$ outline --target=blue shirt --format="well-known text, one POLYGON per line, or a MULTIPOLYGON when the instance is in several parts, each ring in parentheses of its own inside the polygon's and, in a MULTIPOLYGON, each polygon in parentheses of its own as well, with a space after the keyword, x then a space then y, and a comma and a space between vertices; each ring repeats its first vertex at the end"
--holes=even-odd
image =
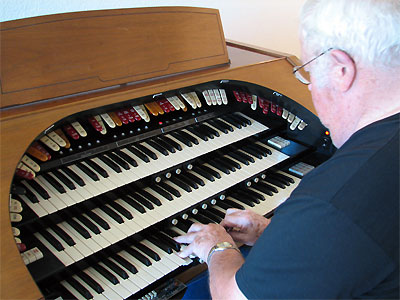
POLYGON ((248 299, 288 299, 311 298, 325 299, 342 298, 367 298, 380 299, 399 298, 399 144, 400 113, 393 116, 369 125, 355 133, 330 159, 305 176, 290 198, 277 209, 272 221, 251 250, 244 264, 236 275, 238 286, 248 299))

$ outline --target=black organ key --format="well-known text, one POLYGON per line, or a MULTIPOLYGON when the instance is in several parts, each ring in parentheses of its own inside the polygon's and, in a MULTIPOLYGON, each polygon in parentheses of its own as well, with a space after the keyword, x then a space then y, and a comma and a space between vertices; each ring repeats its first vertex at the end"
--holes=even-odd
POLYGON ((154 160, 158 159, 157 155, 152 151, 143 145, 139 143, 135 144, 135 147, 141 151, 154 160))
POLYGON ((269 149, 264 148, 260 146, 257 144, 248 144, 247 147, 249 147, 253 149, 255 151, 256 151, 264 157, 267 157, 268 153, 269 151, 270 153, 269 149))
POLYGON ((283 189, 287 188, 286 187, 286 185, 279 180, 273 178, 268 176, 265 176, 267 177, 263 179, 263 180, 267 182, 275 185, 283 189))
POLYGON ((181 196, 180 192, 171 186, 166 183, 162 181, 158 183, 159 186, 176 197, 180 197, 181 196))
POLYGON ((221 178, 221 175, 216 171, 212 169, 207 166, 203 165, 199 166, 199 168, 200 168, 206 172, 210 173, 213 177, 215 177, 219 179, 221 178))
MULTIPOLYGON (((252 201, 248 199, 237 193, 233 193, 230 195, 236 199, 236 200, 249 206, 254 207, 255 205, 252 201)), ((227 200, 229 200, 228 198, 227 200)))
POLYGON ((193 222, 189 220, 186 220, 183 219, 179 220, 177 224, 175 226, 182 230, 182 231, 187 232, 191 226, 194 222, 193 222))
POLYGON ((260 199, 256 196, 251 193, 247 190, 235 190, 235 193, 239 196, 243 198, 245 197, 249 198, 250 201, 255 203, 258 204, 260 203, 260 199))
POLYGON ((168 150, 166 149, 157 142, 152 140, 146 140, 147 145, 148 144, 165 156, 168 156, 169 154, 168 150))
POLYGON ((82 236, 86 239, 92 238, 90 234, 86 229, 73 219, 71 218, 67 218, 65 221, 73 228, 82 236))
POLYGON ((9 193, 19 195, 25 195, 26 193, 26 189, 20 186, 15 186, 17 185, 12 184, 11 188, 11 192, 9 193))
POLYGON ((61 170, 71 179, 80 186, 82 187, 85 186, 85 182, 82 179, 82 178, 69 168, 67 167, 61 168, 61 170))
POLYGON ((114 285, 118 284, 119 282, 118 278, 115 276, 110 272, 102 266, 98 264, 94 264, 92 267, 103 276, 110 282, 114 285))
POLYGON ((241 169, 241 168, 240 164, 233 160, 228 157, 224 156, 220 158, 223 162, 224 161, 230 165, 237 169, 241 169))
POLYGON ((164 140, 167 143, 174 147, 176 150, 181 151, 182 151, 182 146, 178 143, 170 138, 166 136, 160 136, 159 138, 164 140))
POLYGON ((22 182, 21 183, 21 184, 25 190, 25 196, 33 203, 39 203, 39 201, 35 194, 22 182))
POLYGON ((153 244, 155 245, 165 252, 169 254, 172 254, 173 252, 172 248, 163 241, 153 236, 148 236, 147 239, 149 241, 153 244))
POLYGON ((212 160, 208 163, 211 165, 222 172, 228 175, 230 174, 230 167, 215 159, 213 160, 212 160))
POLYGON ((79 162, 75 164, 79 169, 87 175, 94 181, 99 181, 99 177, 91 170, 85 165, 80 162, 79 162))
POLYGON ((180 135, 186 139, 192 142, 193 144, 198 145, 199 143, 199 141, 193 136, 184 131, 178 131, 179 135, 180 135))
POLYGON ((104 291, 104 290, 100 284, 95 281, 95 280, 84 272, 78 272, 76 275, 80 278, 94 290, 99 294, 103 293, 104 291))
POLYGON ((126 149, 131 152, 131 153, 135 155, 140 159, 146 163, 150 162, 150 161, 149 157, 142 152, 133 147, 129 145, 125 147, 127 148, 126 149))
POLYGON ((251 125, 252 124, 251 120, 250 120, 243 116, 239 114, 233 114, 232 116, 237 119, 242 121, 243 122, 247 125, 251 125))
POLYGON ((263 187, 266 189, 270 189, 269 190, 275 193, 278 193, 278 189, 275 187, 263 181, 260 181, 256 184, 263 187))
POLYGON ((76 244, 74 240, 61 228, 57 225, 54 225, 50 227, 54 232, 70 246, 74 246, 76 244))
POLYGON ((135 167, 139 166, 138 165, 135 159, 134 159, 130 156, 124 152, 119 150, 115 150, 114 153, 120 157, 122 159, 129 163, 131 166, 135 167))
POLYGON ((111 229, 108 223, 103 219, 95 213, 91 211, 87 211, 86 214, 88 217, 100 226, 105 230, 111 229))
POLYGON ((132 273, 135 274, 138 272, 137 268, 127 260, 123 257, 117 254, 115 254, 111 257, 116 261, 122 266, 132 273))
POLYGON ((119 215, 113 210, 106 205, 104 205, 99 207, 101 210, 113 219, 118 223, 120 224, 124 223, 124 221, 120 215, 119 215))
POLYGON ((53 170, 52 173, 66 186, 71 190, 75 190, 76 188, 75 184, 69 179, 61 172, 57 170, 53 170))
POLYGON ((113 170, 118 173, 121 173, 122 171, 120 167, 109 158, 102 154, 98 156, 99 159, 109 167, 113 170))
POLYGON ((254 146, 263 151, 265 151, 267 155, 271 155, 272 153, 272 152, 269 148, 265 147, 262 145, 255 143, 254 146))
POLYGON ((217 209, 211 206, 210 205, 207 209, 207 211, 208 211, 213 214, 221 218, 222 219, 226 218, 225 217, 225 213, 220 210, 217 209))
POLYGON ((208 209, 201 210, 197 213, 204 216, 211 220, 215 223, 219 223, 224 219, 219 216, 214 214, 207 208, 208 209))
MULTIPOLYGON (((204 186, 205 184, 203 180, 197 176, 191 173, 187 172, 185 172, 181 173, 182 176, 189 181, 190 181, 199 185, 204 186)), ((195 185, 194 187, 193 185, 192 187, 196 189, 195 185)))
POLYGON ((85 161, 90 167, 104 178, 108 178, 109 176, 109 175, 106 170, 97 164, 97 163, 90 159, 89 159, 85 161))
POLYGON ((159 232, 155 234, 158 239, 162 241, 168 245, 173 249, 176 251, 180 251, 180 244, 173 239, 169 236, 163 232, 159 232))
POLYGON ((242 127, 242 125, 238 122, 229 116, 223 116, 219 117, 222 119, 226 122, 232 125, 238 129, 241 129, 242 127))
POLYGON ((227 153, 227 155, 246 165, 249 165, 250 163, 249 161, 245 159, 241 156, 235 152, 231 152, 227 153))
POLYGON ((161 206, 162 204, 159 199, 158 199, 148 192, 144 190, 141 190, 137 192, 142 195, 144 197, 150 201, 154 204, 158 206, 161 206))
POLYGON ((186 191, 187 192, 191 192, 192 190, 190 186, 188 184, 174 176, 172 176, 169 180, 186 191))
POLYGON ((32 188, 44 199, 49 199, 50 197, 46 190, 38 183, 34 180, 30 180, 29 183, 32 188))
POLYGON ((134 248, 135 247, 144 253, 148 256, 156 261, 160 261, 160 256, 155 252, 154 251, 143 244, 139 242, 135 242, 134 244, 134 248))
POLYGON ((108 152, 107 154, 108 158, 112 160, 114 162, 121 167, 126 170, 129 170, 130 168, 129 164, 119 156, 112 152, 108 152))
POLYGON ((235 155, 236 154, 244 159, 245 159, 250 162, 252 163, 256 163, 255 162, 254 158, 241 151, 235 151, 235 155))
POLYGON ((246 127, 248 125, 246 121, 245 120, 240 118, 239 116, 235 114, 232 114, 228 116, 230 118, 241 125, 242 127, 246 127))
POLYGON ((66 283, 67 282, 77 291, 85 298, 88 299, 93 299, 93 295, 80 283, 75 279, 71 277, 70 277, 66 279, 66 283))
POLYGON ((121 198, 121 199, 127 203, 136 210, 142 214, 144 214, 146 211, 142 205, 133 199, 126 195, 122 195, 121 198))
POLYGON ((205 123, 203 123, 200 125, 212 134, 217 137, 221 136, 219 135, 221 134, 217 133, 219 132, 209 126, 205 123))
POLYGON ((234 201, 225 201, 228 199, 226 199, 222 201, 218 201, 215 205, 220 207, 225 210, 226 210, 230 208, 235 208, 244 209, 244 207, 243 206, 239 207, 236 207, 240 205, 234 202, 232 206, 232 202, 234 201))
POLYGON ((151 261, 144 255, 134 248, 133 248, 128 245, 124 250, 137 259, 146 266, 148 266, 152 265, 151 261))
POLYGON ((255 191, 251 190, 247 188, 244 191, 244 193, 251 195, 255 198, 260 199, 258 200, 264 201, 265 199, 264 195, 261 194, 255 191))
POLYGON ((203 215, 199 212, 198 214, 194 215, 193 215, 190 217, 198 221, 203 224, 206 224, 215 223, 214 221, 203 215))
POLYGON ((193 146, 192 142, 188 139, 186 138, 182 135, 177 132, 171 132, 170 134, 175 138, 186 145, 186 146, 191 147, 193 146))
POLYGON ((122 278, 124 279, 128 279, 129 277, 125 270, 124 270, 111 260, 107 258, 103 259, 102 258, 101 262, 111 269, 111 270, 117 274, 122 278))
POLYGON ((190 126, 185 128, 185 129, 189 131, 193 134, 198 137, 204 141, 208 141, 208 139, 207 135, 202 132, 202 131, 198 129, 200 128, 190 126))
POLYGON ((252 188, 257 190, 270 196, 274 195, 273 194, 273 191, 267 186, 265 186, 259 182, 254 184, 253 183, 252 188))
POLYGON ((244 146, 243 147, 242 145, 241 150, 246 152, 247 153, 256 157, 259 159, 263 159, 261 158, 263 157, 261 153, 248 145, 244 146))
POLYGON ((245 207, 238 203, 229 199, 225 199, 224 201, 223 199, 223 202, 230 206, 234 208, 241 209, 245 209, 245 207))
POLYGON ((281 180, 284 184, 288 186, 293 183, 295 182, 293 178, 290 177, 280 173, 277 173, 267 172, 266 175, 272 178, 274 178, 278 180, 281 180))
POLYGON ((208 128, 203 126, 203 124, 198 124, 194 126, 194 131, 195 129, 198 133, 199 132, 208 138, 213 139, 214 139, 214 134, 209 130, 208 129, 208 128))
POLYGON ((94 233, 96 234, 100 234, 101 233, 98 227, 91 221, 86 217, 81 214, 77 214, 76 217, 77 219, 94 233))
POLYGON ((205 178, 206 178, 212 182, 215 181, 214 177, 208 172, 204 170, 199 167, 195 166, 192 170, 198 174, 204 177, 205 178))
POLYGON ((57 251, 61 251, 65 249, 64 248, 60 242, 50 233, 46 230, 45 229, 38 232, 54 247, 57 251))
POLYGON ((179 180, 180 180, 191 187, 191 188, 196 189, 198 189, 198 184, 188 176, 186 175, 188 174, 182 173, 179 176, 179 180))
POLYGON ((173 199, 172 195, 155 184, 154 183, 151 187, 150 185, 151 189, 152 189, 166 199, 170 201, 174 200, 173 199))
POLYGON ((66 193, 66 191, 62 185, 50 174, 43 174, 44 179, 48 182, 61 194, 66 193))
POLYGON ((155 140, 159 145, 166 149, 171 153, 175 153, 176 151, 174 147, 167 142, 165 140, 161 135, 159 138, 158 136, 155 140))
POLYGON ((132 193, 128 195, 131 197, 142 205, 149 209, 150 210, 154 209, 154 207, 152 203, 148 200, 144 198, 144 197, 137 193, 132 193))
POLYGON ((119 213, 129 220, 133 219, 133 217, 131 213, 126 209, 122 206, 116 202, 112 201, 111 200, 108 204, 119 213))
POLYGON ((225 122, 224 122, 219 119, 212 119, 214 120, 210 120, 210 121, 212 125, 216 125, 215 127, 219 128, 217 129, 223 128, 227 130, 228 131, 232 132, 234 131, 233 127, 225 122))
POLYGON ((213 126, 225 134, 228 134, 228 129, 220 124, 215 122, 214 120, 208 120, 207 122, 211 125, 213 126))

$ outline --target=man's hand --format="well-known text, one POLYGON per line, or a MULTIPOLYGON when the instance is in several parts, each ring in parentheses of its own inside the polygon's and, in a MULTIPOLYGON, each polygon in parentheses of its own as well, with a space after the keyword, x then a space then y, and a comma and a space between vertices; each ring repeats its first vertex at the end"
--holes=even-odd
POLYGON ((239 242, 250 246, 254 245, 258 238, 269 224, 271 220, 264 217, 251 211, 247 210, 242 210, 231 208, 227 210, 225 218, 220 225, 226 228, 229 233, 232 237, 235 242, 239 242))
POLYGON ((179 254, 182 257, 186 257, 192 254, 196 255, 198 257, 204 261, 207 261, 208 254, 211 248, 216 244, 220 242, 229 242, 234 244, 231 236, 226 232, 225 228, 220 225, 216 224, 211 224, 205 225, 198 223, 194 223, 189 229, 186 235, 179 236, 174 239, 180 243, 190 244, 182 250, 179 254))

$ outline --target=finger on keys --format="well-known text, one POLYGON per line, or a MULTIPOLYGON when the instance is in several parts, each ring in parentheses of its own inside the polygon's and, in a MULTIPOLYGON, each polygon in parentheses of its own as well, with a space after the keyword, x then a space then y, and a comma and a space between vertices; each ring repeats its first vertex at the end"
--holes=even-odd
POLYGON ((188 231, 188 233, 197 232, 204 228, 205 225, 204 225, 200 223, 193 223, 190 227, 188 231))
POLYGON ((190 244, 190 245, 182 247, 180 252, 176 253, 182 258, 185 258, 191 256, 193 253, 192 247, 193 248, 192 244, 190 244))

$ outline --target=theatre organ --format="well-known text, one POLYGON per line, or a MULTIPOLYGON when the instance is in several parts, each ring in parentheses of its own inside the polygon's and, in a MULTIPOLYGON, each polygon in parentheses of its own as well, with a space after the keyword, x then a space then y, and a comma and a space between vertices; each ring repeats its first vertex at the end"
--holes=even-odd
POLYGON ((166 7, 81 12, 47 16, 4 22, 1 29, 1 299, 77 298, 82 299, 167 298, 180 290, 180 285, 171 279, 186 273, 199 263, 195 258, 181 259, 176 254, 179 248, 172 238, 188 229, 192 222, 220 222, 227 207, 248 208, 269 216, 290 194, 306 171, 330 157, 332 149, 328 133, 315 116, 308 91, 292 75, 292 68, 298 61, 295 57, 225 40, 217 9, 166 7))

